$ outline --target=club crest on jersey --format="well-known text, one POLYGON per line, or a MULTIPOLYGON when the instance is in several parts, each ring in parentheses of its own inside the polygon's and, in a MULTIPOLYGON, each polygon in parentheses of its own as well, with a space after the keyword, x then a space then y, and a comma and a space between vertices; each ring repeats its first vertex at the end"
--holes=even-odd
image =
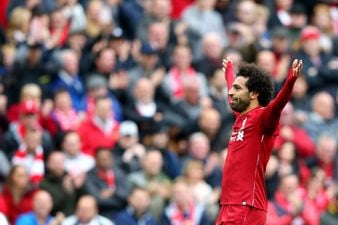
POLYGON ((247 120, 247 116, 242 122, 242 125, 240 129, 238 130, 240 131, 233 131, 231 135, 230 139, 231 143, 233 141, 244 141, 245 134, 244 131, 245 125, 247 120))

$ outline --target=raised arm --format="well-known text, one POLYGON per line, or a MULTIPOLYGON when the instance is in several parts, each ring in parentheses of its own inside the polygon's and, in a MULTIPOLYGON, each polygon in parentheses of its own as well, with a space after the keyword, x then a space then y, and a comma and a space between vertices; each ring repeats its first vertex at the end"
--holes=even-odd
POLYGON ((282 88, 275 98, 268 104, 265 111, 264 112, 263 122, 263 126, 267 132, 271 131, 272 132, 277 128, 279 121, 281 113, 281 112, 291 97, 292 91, 294 84, 297 79, 301 74, 301 69, 302 71, 303 64, 302 60, 295 59, 292 64, 291 68, 289 69, 287 78, 282 88))
POLYGON ((229 57, 228 57, 224 59, 223 58, 222 64, 226 82, 227 82, 227 86, 228 90, 230 90, 235 79, 235 76, 233 67, 233 63, 229 57))

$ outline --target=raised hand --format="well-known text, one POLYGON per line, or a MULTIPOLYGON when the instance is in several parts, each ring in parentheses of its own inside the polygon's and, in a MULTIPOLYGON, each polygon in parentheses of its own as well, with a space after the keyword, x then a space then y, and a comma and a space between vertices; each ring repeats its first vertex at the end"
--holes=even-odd
POLYGON ((298 78, 301 74, 301 73, 303 66, 303 61, 301 60, 295 59, 292 64, 292 66, 293 76, 298 78))
POLYGON ((227 68, 227 67, 229 63, 233 64, 232 59, 231 61, 230 57, 226 57, 228 58, 224 58, 222 61, 222 65, 223 65, 222 69, 225 73, 227 68))

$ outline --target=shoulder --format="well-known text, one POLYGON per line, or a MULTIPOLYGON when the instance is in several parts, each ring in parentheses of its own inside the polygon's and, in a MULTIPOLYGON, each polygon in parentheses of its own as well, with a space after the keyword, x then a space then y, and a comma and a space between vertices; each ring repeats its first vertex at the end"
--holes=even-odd
POLYGON ((75 215, 74 215, 67 217, 62 223, 62 225, 72 225, 76 223, 77 217, 76 219, 75 215))
POLYGON ((105 217, 99 215, 98 218, 100 224, 103 225, 114 225, 114 223, 112 221, 105 217))

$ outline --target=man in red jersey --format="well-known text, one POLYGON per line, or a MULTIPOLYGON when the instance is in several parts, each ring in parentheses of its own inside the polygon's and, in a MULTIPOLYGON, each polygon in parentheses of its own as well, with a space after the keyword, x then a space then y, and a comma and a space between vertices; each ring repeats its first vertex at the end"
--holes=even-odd
POLYGON ((295 82, 300 75, 303 63, 302 60, 294 60, 284 85, 276 97, 272 101, 273 95, 273 85, 269 74, 255 65, 247 64, 241 66, 236 77, 234 75, 233 62, 228 58, 223 60, 223 68, 228 88, 228 97, 229 103, 236 116, 228 146, 228 151, 223 172, 221 200, 221 206, 216 225, 226 225, 230 224, 237 225, 241 224, 256 225, 264 225, 266 220, 267 204, 266 190, 264 178, 265 169, 270 156, 276 135, 282 110, 290 98, 293 87, 295 82))

